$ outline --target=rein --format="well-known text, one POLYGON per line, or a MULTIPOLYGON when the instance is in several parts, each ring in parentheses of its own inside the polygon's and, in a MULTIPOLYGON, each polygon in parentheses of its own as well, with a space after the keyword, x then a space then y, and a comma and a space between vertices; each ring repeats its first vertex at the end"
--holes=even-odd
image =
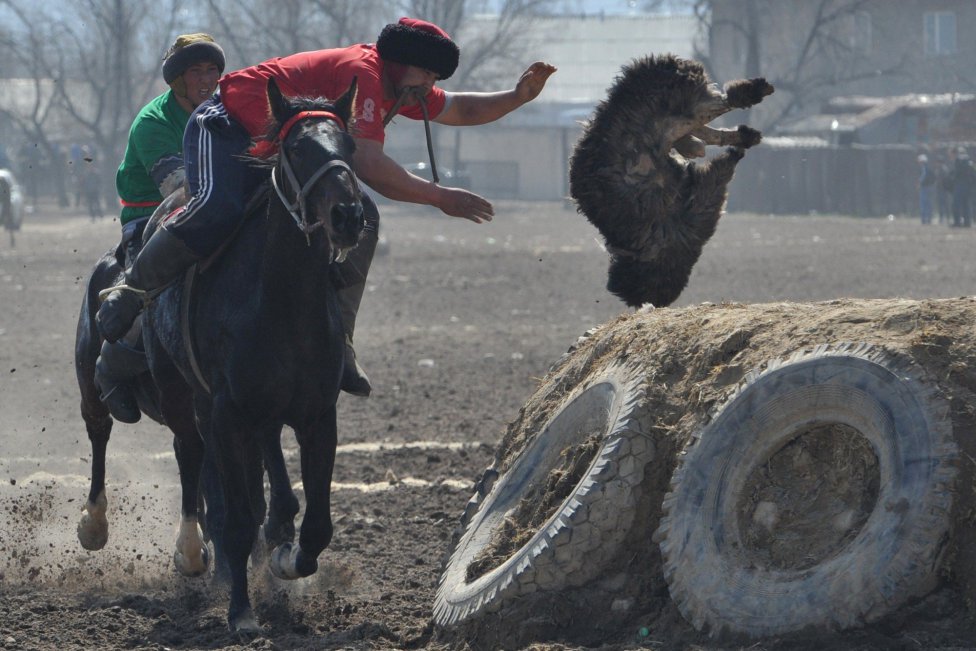
POLYGON ((407 87, 402 90, 394 105, 384 119, 383 122, 384 128, 394 118, 402 105, 409 97, 413 96, 417 99, 422 111, 424 121, 427 149, 431 167, 432 178, 434 183, 439 183, 439 176, 437 171, 432 142, 432 137, 428 112, 425 96, 419 93, 419 87, 407 87))
MULTIPOLYGON (((284 147, 280 147, 280 157, 281 167, 290 188, 295 195, 294 201, 289 201, 281 187, 275 171, 271 175, 271 182, 278 196, 298 227, 306 237, 307 241, 310 245, 310 234, 324 226, 323 222, 309 223, 307 217, 306 198, 318 181, 326 174, 335 169, 343 169, 349 172, 353 185, 357 185, 356 177, 351 168, 344 160, 334 159, 326 162, 302 185, 295 174, 289 160, 284 147)), ((333 120, 345 131, 345 122, 333 112, 323 111, 302 111, 288 119, 279 130, 278 139, 282 144, 292 127, 301 120, 313 117, 322 117, 333 120)))

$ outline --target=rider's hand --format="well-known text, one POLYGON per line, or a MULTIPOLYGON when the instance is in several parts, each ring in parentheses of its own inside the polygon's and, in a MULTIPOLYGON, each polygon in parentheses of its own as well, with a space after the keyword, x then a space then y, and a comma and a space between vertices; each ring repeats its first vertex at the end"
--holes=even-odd
POLYGON ((494 214, 493 205, 481 196, 460 188, 442 187, 437 207, 445 213, 451 216, 467 219, 476 223, 491 221, 494 214))
POLYGON ((544 62, 535 62, 528 67, 522 74, 516 85, 515 90, 520 102, 524 104, 536 98, 542 91, 548 79, 557 69, 553 66, 544 62))

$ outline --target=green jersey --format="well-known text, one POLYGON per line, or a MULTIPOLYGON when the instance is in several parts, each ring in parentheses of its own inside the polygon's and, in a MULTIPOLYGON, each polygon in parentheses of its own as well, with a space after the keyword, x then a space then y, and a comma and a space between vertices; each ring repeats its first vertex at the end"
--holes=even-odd
POLYGON ((160 188, 166 178, 184 167, 182 155, 184 129, 191 115, 177 101, 171 89, 144 105, 130 127, 126 150, 116 176, 116 187, 122 206, 120 221, 122 225, 134 219, 151 215, 163 199, 160 188))

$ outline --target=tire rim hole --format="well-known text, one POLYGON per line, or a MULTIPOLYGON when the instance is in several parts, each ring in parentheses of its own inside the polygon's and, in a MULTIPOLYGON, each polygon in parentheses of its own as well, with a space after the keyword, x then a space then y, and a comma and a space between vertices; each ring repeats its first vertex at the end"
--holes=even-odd
MULTIPOLYGON (((562 433, 563 441, 579 441, 565 445, 559 454, 559 459, 553 466, 543 465, 526 469, 534 472, 518 503, 505 516, 491 534, 491 541, 468 565, 465 575, 466 582, 471 583, 500 565, 530 541, 575 490, 587 473, 604 441, 609 423, 609 410, 596 409, 576 415, 573 433, 562 433)), ((590 390, 579 397, 588 399, 583 404, 589 403, 596 396, 600 402, 613 398, 613 394, 590 390)))
POLYGON ((742 549, 749 564, 768 569, 801 570, 815 566, 839 552, 855 538, 874 509, 880 486, 880 471, 877 457, 869 441, 854 428, 842 423, 819 423, 800 432, 762 464, 752 470, 736 509, 736 515, 742 549))

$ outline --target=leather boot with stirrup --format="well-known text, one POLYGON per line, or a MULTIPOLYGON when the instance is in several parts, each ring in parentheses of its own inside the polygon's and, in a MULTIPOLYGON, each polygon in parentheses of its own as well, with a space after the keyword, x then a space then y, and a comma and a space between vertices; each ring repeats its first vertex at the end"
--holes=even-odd
POLYGON ((114 343, 126 334, 148 300, 149 293, 165 286, 177 278, 200 258, 181 241, 164 228, 155 232, 147 242, 125 274, 125 286, 117 288, 108 295, 100 307, 96 316, 96 323, 99 331, 106 340, 114 343))
POLYGON ((344 354, 344 369, 341 382, 340 389, 352 395, 363 397, 369 397, 372 388, 368 377, 363 369, 358 363, 351 339, 347 335, 346 340, 344 354))
POLYGON ((95 382, 101 392, 99 398, 107 407, 115 420, 125 423, 137 423, 142 415, 132 384, 137 376, 148 369, 145 353, 136 350, 121 340, 115 343, 104 341, 95 368, 95 382))

